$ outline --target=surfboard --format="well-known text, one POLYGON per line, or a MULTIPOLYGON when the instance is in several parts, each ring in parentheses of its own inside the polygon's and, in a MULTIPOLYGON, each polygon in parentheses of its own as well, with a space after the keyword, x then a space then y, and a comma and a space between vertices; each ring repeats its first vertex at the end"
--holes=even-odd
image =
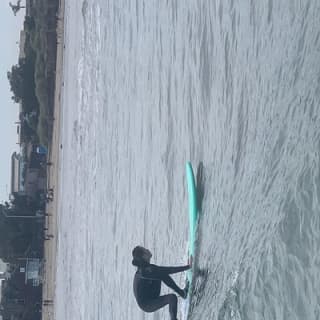
POLYGON ((188 296, 183 305, 182 314, 182 319, 186 320, 188 316, 190 307, 190 302, 192 293, 193 283, 194 267, 195 261, 194 261, 196 246, 196 235, 198 219, 198 213, 197 194, 197 190, 196 186, 195 179, 191 163, 187 161, 186 166, 186 176, 188 196, 189 218, 188 255, 189 259, 191 256, 193 259, 193 267, 187 271, 187 281, 189 281, 189 287, 188 296))
MULTIPOLYGON (((197 193, 194 175, 191 163, 187 161, 186 166, 186 175, 188 195, 189 215, 189 231, 188 252, 188 256, 194 257, 195 251, 196 230, 197 224, 198 213, 197 198, 197 193)), ((191 286, 193 271, 191 268, 187 273, 187 276, 191 286)))

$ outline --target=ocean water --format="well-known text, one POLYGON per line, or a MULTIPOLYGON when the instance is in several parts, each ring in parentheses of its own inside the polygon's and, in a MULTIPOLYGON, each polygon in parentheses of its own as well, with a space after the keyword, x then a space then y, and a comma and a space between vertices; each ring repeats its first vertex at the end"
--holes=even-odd
MULTIPOLYGON (((181 0, 160 1, 152 0, 87 0, 83 1, 67 1, 65 16, 65 51, 62 126, 61 181, 58 226, 58 259, 55 302, 57 319, 97 320, 112 319, 169 319, 168 307, 154 314, 144 314, 137 306, 133 296, 132 283, 135 270, 131 264, 131 249, 139 243, 152 250, 155 263, 169 265, 184 264, 188 231, 185 162, 190 159, 198 176, 202 205, 196 266, 204 272, 198 277, 190 319, 245 320, 303 319, 314 320, 320 319, 320 76, 320 4, 318 0, 249 1, 181 0)), ((181 286, 184 280, 181 274, 175 278, 181 286)))

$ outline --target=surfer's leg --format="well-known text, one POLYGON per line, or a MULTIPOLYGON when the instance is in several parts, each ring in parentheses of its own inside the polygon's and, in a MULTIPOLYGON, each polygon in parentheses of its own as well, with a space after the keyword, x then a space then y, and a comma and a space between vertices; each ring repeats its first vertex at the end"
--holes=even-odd
POLYGON ((168 304, 169 304, 169 306, 170 320, 177 320, 177 296, 174 294, 169 294, 167 295, 159 296, 158 298, 152 299, 148 301, 143 304, 143 310, 147 312, 154 312, 162 308, 168 304))
POLYGON ((183 298, 186 298, 187 296, 188 288, 188 284, 185 289, 181 289, 174 281, 169 275, 164 275, 166 276, 162 276, 161 280, 169 287, 175 291, 177 293, 183 298))
POLYGON ((143 271, 143 275, 145 278, 152 279, 156 280, 155 279, 163 281, 166 285, 172 289, 181 296, 181 297, 186 298, 187 294, 187 288, 183 289, 179 288, 172 278, 171 278, 169 274, 171 273, 175 273, 184 271, 190 268, 190 266, 176 267, 162 267, 154 265, 150 265, 150 266, 144 269, 143 271))

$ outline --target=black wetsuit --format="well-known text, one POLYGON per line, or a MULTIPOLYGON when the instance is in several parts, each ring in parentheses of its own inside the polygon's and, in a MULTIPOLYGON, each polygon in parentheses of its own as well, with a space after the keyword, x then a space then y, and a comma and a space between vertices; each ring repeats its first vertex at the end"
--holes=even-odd
POLYGON ((169 309, 171 320, 176 320, 177 314, 177 296, 174 294, 169 294, 160 296, 161 286, 162 281, 169 287, 171 288, 182 297, 186 297, 186 291, 178 287, 174 281, 169 275, 172 274, 182 272, 189 269, 190 265, 178 267, 163 267, 152 264, 144 264, 139 266, 134 278, 133 288, 135 297, 140 308, 146 312, 153 312, 169 304, 169 309))

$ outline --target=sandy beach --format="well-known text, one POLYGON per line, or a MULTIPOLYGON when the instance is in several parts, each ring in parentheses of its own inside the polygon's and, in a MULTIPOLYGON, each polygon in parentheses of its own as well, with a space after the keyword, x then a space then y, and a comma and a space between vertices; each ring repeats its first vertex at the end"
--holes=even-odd
POLYGON ((43 302, 42 311, 42 319, 44 320, 55 319, 55 289, 56 267, 57 239, 57 223, 59 187, 59 178, 60 166, 59 162, 60 144, 60 126, 61 96, 61 91, 63 84, 63 62, 64 40, 64 0, 60 0, 57 16, 57 51, 56 72, 54 104, 54 118, 52 140, 48 150, 48 162, 52 164, 48 166, 47 178, 48 189, 52 188, 54 193, 53 201, 49 202, 46 207, 46 211, 47 215, 45 220, 46 234, 51 239, 45 240, 44 247, 43 289, 43 294, 42 298, 43 302))

